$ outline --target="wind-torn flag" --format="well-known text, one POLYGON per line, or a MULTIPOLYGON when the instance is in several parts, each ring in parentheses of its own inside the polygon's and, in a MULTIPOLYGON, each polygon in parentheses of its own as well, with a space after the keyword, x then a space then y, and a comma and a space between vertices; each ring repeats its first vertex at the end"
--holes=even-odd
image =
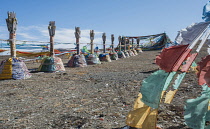
POLYGON ((156 58, 156 64, 160 66, 159 67, 163 70, 167 72, 172 72, 174 65, 177 64, 178 60, 180 59, 187 49, 188 45, 180 45, 178 46, 173 46, 168 48, 164 48, 160 55, 159 54, 156 58))
POLYGON ((142 83, 142 87, 140 89, 141 95, 142 93, 142 97, 141 101, 147 105, 155 109, 157 109, 159 106, 160 100, 162 93, 163 88, 167 78, 168 76, 170 74, 162 70, 159 70, 151 74, 148 78, 144 79, 142 83))
POLYGON ((201 96, 196 98, 197 99, 188 99, 186 102, 185 110, 184 114, 184 118, 186 123, 190 128, 197 129, 208 129, 210 128, 205 128, 205 124, 209 119, 209 113, 208 109, 210 94, 209 96, 210 90, 210 89, 207 85, 203 85, 203 91, 201 96))
POLYGON ((210 22, 202 22, 198 23, 194 23, 186 28, 181 30, 182 31, 179 31, 175 40, 176 43, 180 45, 183 45, 190 44, 207 28, 210 23, 210 22))
POLYGON ((207 84, 210 88, 210 55, 207 56, 201 60, 202 61, 198 63, 198 67, 197 68, 199 72, 197 73, 198 79, 199 86, 200 85, 207 84))

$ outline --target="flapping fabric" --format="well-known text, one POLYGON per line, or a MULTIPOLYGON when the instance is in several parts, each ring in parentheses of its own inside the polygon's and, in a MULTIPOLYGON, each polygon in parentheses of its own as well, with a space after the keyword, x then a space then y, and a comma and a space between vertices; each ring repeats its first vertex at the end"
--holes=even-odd
POLYGON ((140 39, 140 44, 139 44, 142 50, 159 50, 163 48, 167 45, 171 44, 171 40, 169 38, 165 33, 161 33, 161 34, 150 35, 144 36, 125 36, 125 38, 134 39, 140 39))
POLYGON ((175 40, 176 43, 180 45, 184 45, 191 44, 198 36, 199 35, 207 28, 210 23, 210 22, 202 22, 198 23, 195 23, 180 31, 179 32, 177 35, 176 39, 175 40))
POLYGON ((163 91, 166 91, 171 82, 173 78, 176 73, 177 72, 170 72, 169 76, 167 78, 163 88, 163 91))
POLYGON ((147 117, 144 122, 142 126, 142 129, 158 129, 156 128, 157 120, 158 109, 153 109, 155 110, 150 111, 149 115, 147 117))
POLYGON ((178 88, 180 85, 182 81, 186 74, 186 72, 178 74, 178 75, 176 79, 174 84, 173 85, 173 89, 175 90, 170 90, 166 95, 165 99, 165 103, 166 103, 170 104, 174 97, 174 96, 178 90, 178 88))
POLYGON ((32 57, 35 56, 44 55, 49 56, 50 52, 28 52, 16 51, 16 54, 21 57, 22 56, 32 57))
POLYGON ((8 50, 6 50, 0 49, 0 53, 6 51, 8 50))
POLYGON ((168 48, 164 48, 160 55, 159 54, 156 58, 156 64, 159 65, 159 66, 161 69, 166 71, 167 72, 172 72, 174 66, 182 55, 186 50, 188 46, 189 45, 180 45, 178 46, 173 46, 168 48))
POLYGON ((158 108, 160 101, 161 96, 164 85, 169 74, 170 73, 168 73, 163 70, 159 70, 151 74, 148 78, 144 79, 142 83, 142 88, 141 86, 140 91, 142 95, 142 100, 141 98, 142 102, 143 102, 147 105, 151 107, 156 109, 157 108, 158 108))
POLYGON ((143 94, 139 93, 138 97, 134 103, 134 110, 138 109, 139 108, 147 106, 141 101, 142 95, 143 94))
POLYGON ((127 117, 126 124, 132 127, 138 128, 142 128, 142 126, 146 118, 149 114, 151 109, 151 107, 147 106, 140 108, 129 112, 127 117))
POLYGON ((199 72, 197 73, 198 79, 199 86, 200 85, 207 84, 210 88, 210 55, 207 56, 201 60, 202 61, 198 63, 198 67, 197 68, 199 72))
POLYGON ((210 96, 210 89, 207 85, 203 85, 203 91, 201 96, 196 98, 197 99, 188 99, 186 102, 185 110, 184 114, 184 118, 186 123, 190 128, 197 129, 203 129, 205 128, 206 118, 208 118, 208 116, 206 117, 208 111, 208 107, 210 96))
POLYGON ((208 3, 203 7, 203 17, 202 18, 206 21, 210 21, 210 1, 206 2, 208 3))

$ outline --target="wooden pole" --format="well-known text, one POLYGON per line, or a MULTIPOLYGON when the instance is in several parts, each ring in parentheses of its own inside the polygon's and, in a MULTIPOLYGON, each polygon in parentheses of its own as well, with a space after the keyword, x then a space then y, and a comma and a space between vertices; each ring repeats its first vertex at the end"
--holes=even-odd
POLYGON ((79 56, 80 52, 80 48, 79 43, 80 33, 81 35, 80 27, 75 27, 75 31, 76 43, 77 53, 79 56))
POLYGON ((106 33, 104 33, 102 34, 103 44, 103 53, 107 52, 106 51, 105 45, 106 39, 106 33))
POLYGON ((111 34, 111 38, 112 46, 112 52, 114 52, 114 34, 111 34))
POLYGON ((50 37, 50 56, 53 57, 54 57, 54 38, 56 26, 55 25, 55 21, 50 21, 49 24, 48 28, 50 37))
POLYGON ((122 39, 120 35, 118 38, 119 44, 119 53, 121 50, 121 43, 122 39))
POLYGON ((134 50, 134 39, 132 37, 132 50, 134 50))
POLYGON ((9 37, 10 47, 11 53, 11 57, 16 57, 16 45, 15 41, 16 39, 16 35, 17 23, 16 14, 13 12, 8 12, 8 18, 6 20, 7 25, 8 29, 9 33, 10 31, 9 37))
POLYGON ((126 41, 125 37, 122 37, 122 41, 124 44, 124 52, 126 52, 126 41))
POLYGON ((95 33, 94 35, 94 30, 90 30, 90 38, 91 50, 91 54, 94 54, 94 44, 93 43, 94 37, 95 33))
POLYGON ((137 47, 140 47, 139 43, 140 45, 140 38, 135 39, 137 40, 137 47))

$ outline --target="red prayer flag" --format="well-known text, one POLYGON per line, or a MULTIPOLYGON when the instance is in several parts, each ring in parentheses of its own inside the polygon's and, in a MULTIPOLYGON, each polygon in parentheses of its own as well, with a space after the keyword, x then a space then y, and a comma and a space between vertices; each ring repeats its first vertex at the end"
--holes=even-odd
POLYGON ((201 60, 202 61, 198 63, 198 67, 197 68, 199 72, 197 73, 198 79, 199 86, 200 85, 207 84, 210 88, 210 55, 207 56, 201 60))
POLYGON ((186 64, 182 65, 181 71, 183 72, 187 72, 190 67, 198 54, 199 53, 193 53, 195 54, 191 54, 188 58, 186 62, 186 64))
POLYGON ((167 72, 171 72, 176 64, 180 64, 180 61, 182 64, 182 60, 187 57, 182 57, 184 56, 182 55, 186 56, 185 55, 187 56, 189 53, 191 49, 187 49, 188 45, 181 45, 177 46, 173 46, 168 48, 164 48, 160 55, 159 54, 156 58, 156 63, 161 69, 166 71, 167 72), (181 61, 180 59, 181 57, 181 61))

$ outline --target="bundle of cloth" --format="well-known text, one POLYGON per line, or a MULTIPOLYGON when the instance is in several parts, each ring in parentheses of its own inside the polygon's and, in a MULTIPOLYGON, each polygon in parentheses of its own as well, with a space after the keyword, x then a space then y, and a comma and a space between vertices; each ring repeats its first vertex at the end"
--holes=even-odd
POLYGON ((17 58, 10 58, 6 60, 3 60, 0 65, 0 80, 11 79, 26 79, 31 77, 31 74, 30 74, 28 69, 24 62, 21 60, 17 58))

